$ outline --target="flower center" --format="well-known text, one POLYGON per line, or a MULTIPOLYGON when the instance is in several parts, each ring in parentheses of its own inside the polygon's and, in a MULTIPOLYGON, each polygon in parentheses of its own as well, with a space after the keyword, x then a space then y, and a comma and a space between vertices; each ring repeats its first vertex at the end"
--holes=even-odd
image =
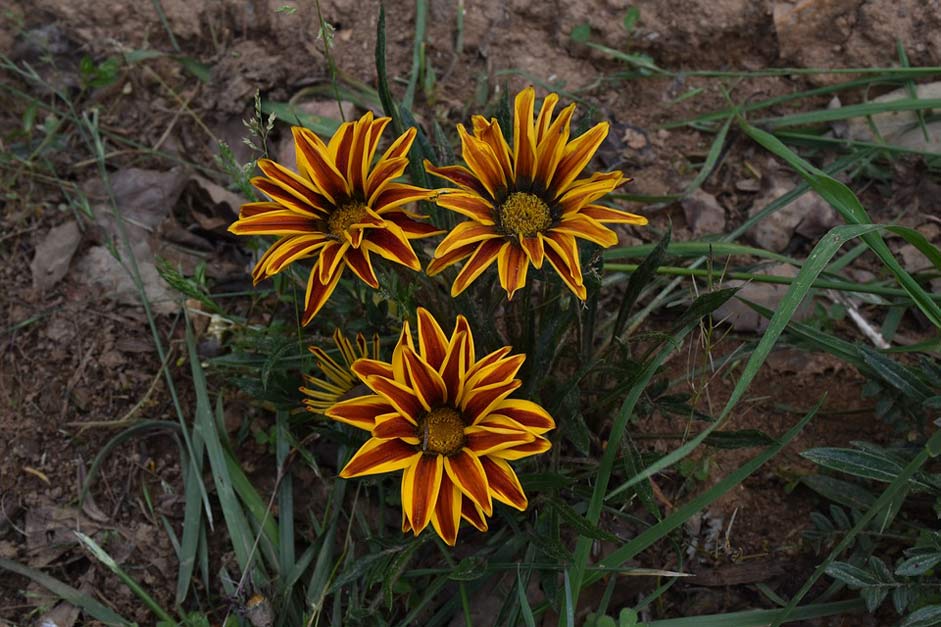
POLYGON ((342 238, 351 225, 363 222, 368 216, 367 208, 365 204, 353 201, 340 206, 333 211, 327 219, 327 227, 330 234, 338 238, 342 238))
POLYGON ((417 430, 417 435, 421 441, 421 450, 425 453, 434 453, 447 456, 458 452, 464 444, 464 423, 459 413, 450 407, 440 407, 429 412, 419 419, 417 430))
POLYGON ((530 237, 549 228, 552 223, 551 213, 548 205, 536 195, 526 192, 512 192, 498 209, 498 222, 507 235, 530 237))

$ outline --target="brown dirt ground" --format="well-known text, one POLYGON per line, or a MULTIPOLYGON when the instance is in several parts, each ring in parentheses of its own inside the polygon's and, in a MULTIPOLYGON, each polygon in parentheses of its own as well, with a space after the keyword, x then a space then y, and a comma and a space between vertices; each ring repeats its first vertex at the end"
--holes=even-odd
MULTIPOLYGON (((108 547, 166 608, 172 606, 176 561, 157 513, 179 527, 183 504, 164 485, 179 486, 180 473, 176 445, 167 433, 134 439, 118 447, 105 464, 91 501, 78 508, 77 487, 97 451, 116 431, 106 420, 176 419, 144 313, 134 301, 92 284, 86 264, 107 238, 107 225, 82 219, 83 230, 67 274, 52 286, 35 285, 28 268, 49 229, 73 221, 72 191, 93 190, 97 172, 89 151, 73 134, 48 157, 49 168, 30 171, 0 163, 0 438, 0 556, 40 567, 81 589, 96 590, 123 614, 146 624, 151 619, 121 583, 82 554, 68 529, 109 530, 108 547)), ((505 88, 513 92, 534 78, 583 95, 621 132, 606 150, 635 179, 631 193, 672 194, 685 187, 708 149, 709 137, 687 129, 657 130, 663 123, 724 106, 719 81, 693 78, 598 81, 625 69, 623 65, 570 40, 572 27, 588 22, 594 42, 651 55, 662 67, 692 69, 756 69, 775 66, 857 66, 894 64, 895 37, 901 37, 914 65, 939 65, 939 3, 926 0, 781 2, 769 0, 548 2, 528 0, 466 2, 462 51, 455 51, 457 1, 431 0, 426 57, 439 75, 434 95, 417 98, 418 120, 464 121, 481 90, 492 100, 505 88), (641 9, 638 30, 628 36, 620 22, 630 3, 641 9), (673 104, 677 97, 698 86, 705 89, 698 97, 673 104), (631 143, 632 132, 645 136, 639 147, 631 143)), ((3 7, 0 53, 31 64, 50 85, 74 95, 83 111, 98 106, 102 129, 149 147, 159 146, 169 158, 119 148, 108 159, 114 171, 135 167, 163 174, 182 161, 181 187, 147 232, 152 248, 191 269, 200 258, 209 261, 211 279, 244 284, 245 259, 223 232, 236 200, 226 205, 223 192, 191 181, 200 165, 213 170, 216 139, 226 140, 243 160, 249 156, 241 141, 255 91, 282 102, 330 81, 313 2, 297 4, 296 11, 276 11, 286 0, 161 1, 173 42, 149 2, 131 6, 117 0, 39 0, 3 7), (208 82, 200 83, 166 56, 123 69, 115 85, 87 94, 80 93, 80 60, 146 48, 170 53, 176 47, 212 68, 208 82)), ((771 465, 711 507, 707 515, 727 521, 737 509, 731 540, 739 559, 787 559, 789 572, 775 580, 799 580, 815 563, 798 541, 815 501, 782 489, 795 476, 810 469, 796 454, 810 446, 884 437, 872 414, 839 413, 870 408, 860 396, 861 377, 836 363, 794 364, 783 354, 763 370, 729 428, 759 428, 777 436, 796 420, 781 404, 803 409, 828 390, 827 410, 771 465)), ((334 57, 341 75, 374 86, 373 45, 379 4, 323 0, 323 17, 334 26, 334 57)), ((733 187, 757 158, 755 149, 737 142, 705 189, 720 200, 732 225, 744 219, 755 195, 733 187)), ((51 603, 43 591, 20 578, 0 573, 0 623, 26 624, 51 603)), ((695 614, 749 607, 758 598, 748 585, 702 588, 688 585, 673 611, 695 614)), ((388 74, 407 78, 412 58, 414 4, 390 1, 388 7, 388 74)), ((785 76, 724 84, 738 102, 805 89, 812 79, 785 76)), ((0 93, 0 151, 21 141, 26 106, 5 90, 0 93)), ((158 328, 171 352, 165 365, 186 395, 187 366, 180 358, 180 326, 173 315, 160 315, 158 328)), ((690 237, 682 209, 675 204, 649 216, 658 229, 673 221, 677 240, 690 237)), ((239 451, 261 487, 272 482, 263 447, 239 451)), ((737 466, 750 452, 715 452, 711 480, 737 466)), ((665 503, 684 496, 682 479, 671 473, 657 479, 665 503)), ((709 384, 710 407, 719 408, 735 380, 720 375, 709 384)), ((677 431, 677 424, 652 419, 637 426, 637 433, 677 431)), ((625 586, 611 604, 632 602, 637 591, 625 586)), ((23 80, 8 73, 1 80, 24 90, 23 80)), ((637 242, 650 236, 633 230, 624 239, 637 242)), ((643 446, 663 451, 667 442, 645 442, 643 446)), ((871 199, 881 208, 890 204, 877 193, 871 199)), ((48 93, 33 92, 43 103, 52 101, 48 93)), ((671 365, 678 376, 687 364, 671 365)))

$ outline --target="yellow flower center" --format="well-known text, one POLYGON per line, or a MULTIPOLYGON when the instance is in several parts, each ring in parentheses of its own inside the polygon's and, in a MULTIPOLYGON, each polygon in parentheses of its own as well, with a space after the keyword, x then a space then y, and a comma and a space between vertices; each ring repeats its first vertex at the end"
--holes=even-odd
POLYGON ((424 415, 419 421, 417 430, 422 452, 427 453, 434 453, 447 456, 458 452, 464 444, 464 423, 459 413, 450 407, 442 407, 433 410, 424 415))
POLYGON ((338 238, 342 238, 351 225, 362 222, 367 218, 368 214, 366 205, 362 203, 353 201, 336 208, 327 219, 327 226, 329 233, 338 238))
POLYGON ((526 192, 512 192, 498 209, 498 223, 507 235, 530 237, 549 228, 552 223, 551 213, 548 205, 536 195, 526 192))

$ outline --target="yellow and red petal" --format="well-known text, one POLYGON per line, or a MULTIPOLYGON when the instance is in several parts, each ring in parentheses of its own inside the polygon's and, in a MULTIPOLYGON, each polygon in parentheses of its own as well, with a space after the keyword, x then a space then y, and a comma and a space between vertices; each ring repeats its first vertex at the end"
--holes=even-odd
POLYGON ((385 229, 371 229, 366 233, 363 244, 369 252, 376 252, 384 258, 410 268, 417 271, 421 269, 420 263, 405 234, 399 227, 392 223, 387 222, 385 229))
POLYGON ((450 547, 455 545, 460 523, 463 497, 460 491, 445 473, 442 477, 437 499, 431 521, 436 532, 450 547))
POLYGON ((492 457, 512 461, 535 455, 544 453, 551 449, 551 442, 545 438, 540 436, 536 436, 533 441, 498 450, 492 453, 492 457))
MULTIPOLYGON (((426 455, 419 453, 416 461, 405 468, 402 479, 402 506, 409 519, 413 532, 417 535, 425 528, 430 521, 437 501, 442 480, 444 462, 441 455, 426 455)), ((389 440, 389 442, 399 442, 399 440, 389 440)))
POLYGON ((533 434, 525 431, 518 431, 510 433, 500 433, 484 427, 475 426, 465 429, 465 446, 475 455, 479 457, 491 454, 497 451, 532 442, 537 437, 533 434))
POLYGON ((296 158, 299 169, 305 173, 316 188, 331 204, 335 205, 350 195, 346 179, 338 170, 330 158, 323 143, 312 131, 299 127, 293 127, 292 131, 294 135, 296 151, 296 158))
POLYGON ((428 310, 418 306, 417 316, 418 348, 421 356, 432 369, 439 370, 448 352, 448 339, 437 322, 428 310))
POLYGON ((590 129, 582 135, 568 143, 561 159, 556 167, 551 189, 556 191, 552 195, 554 200, 566 192, 571 183, 577 178, 588 164, 608 133, 609 126, 607 122, 602 122, 590 129))
POLYGON ((527 429, 537 434, 542 434, 554 428, 556 423, 544 408, 532 401, 521 399, 505 399, 493 408, 492 413, 505 416, 515 421, 527 429))
POLYGON ((362 248, 349 248, 343 258, 346 264, 358 278, 374 289, 378 289, 379 283, 372 267, 368 252, 362 248))
POLYGON ((451 231, 438 245, 434 253, 435 258, 446 256, 457 248, 460 247, 494 238, 502 237, 495 229, 493 225, 487 225, 471 221, 465 221, 456 225, 451 231))
POLYGON ((443 380, 436 370, 427 363, 411 348, 405 347, 403 354, 405 365, 412 383, 412 387, 416 396, 426 411, 430 411, 442 404, 447 396, 447 391, 443 380))
MULTIPOLYGON (((535 138, 537 149, 545 137, 548 129, 552 120, 552 116, 555 107, 559 99, 557 93, 548 93, 544 100, 535 124, 535 138)), ((574 110, 574 104, 570 105, 574 110)))
POLYGON ((340 124, 336 131, 330 139, 324 151, 339 173, 347 179, 352 148, 353 138, 355 132, 356 122, 351 121, 340 124))
POLYGON ((380 117, 373 120, 367 140, 366 145, 366 151, 364 157, 364 178, 368 178, 369 170, 372 164, 380 138, 387 126, 391 121, 391 117, 380 117))
POLYGON ((325 282, 320 281, 319 277, 320 271, 319 272, 320 258, 311 270, 307 286, 305 297, 305 307, 301 322, 303 326, 307 325, 316 315, 326 302, 335 289, 343 272, 342 268, 338 270, 325 282))
POLYGON ((346 176, 350 190, 364 190, 368 169, 371 164, 366 162, 367 145, 372 125, 372 112, 367 111, 365 115, 354 123, 349 160, 346 171, 346 176))
POLYGON ((617 245, 618 237, 616 233, 588 216, 581 214, 576 214, 571 216, 565 216, 559 223, 552 227, 554 232, 568 234, 588 240, 605 248, 617 245))
POLYGON ((349 461, 340 473, 340 477, 347 478, 390 472, 414 466, 416 461, 423 456, 415 448, 397 439, 385 440, 370 438, 349 461))
POLYGON ((542 233, 537 233, 533 237, 521 237, 518 242, 523 249, 530 263, 537 269, 541 269, 544 259, 544 237, 542 233))
POLYGON ((526 509, 528 501, 515 473, 505 460, 494 457, 484 457, 480 459, 486 474, 490 493, 496 499, 521 511, 526 509))
POLYGON ((418 417, 425 413, 422 404, 413 390, 393 380, 376 375, 364 378, 364 383, 373 391, 387 400, 397 411, 410 420, 417 422, 418 417))
POLYGON ((239 219, 245 218, 273 211, 281 211, 285 209, 281 204, 269 201, 264 201, 260 202, 251 202, 243 204, 240 208, 239 215, 239 219))
POLYGON ((503 247, 498 256, 498 274, 501 285, 507 293, 507 300, 511 300, 516 291, 525 285, 529 264, 528 257, 520 246, 516 242, 512 242, 508 245, 503 247))
POLYGON ((521 385, 521 380, 514 379, 480 387, 469 388, 465 385, 460 404, 463 416, 467 423, 472 425, 490 413, 493 408, 521 385))
POLYGON ((465 346, 468 340, 466 333, 462 331, 452 335, 439 371, 446 388, 447 396, 446 400, 451 406, 455 406, 462 393, 465 376, 466 364, 466 353, 465 346))
POLYGON ((556 167, 561 160, 569 137, 571 120, 575 107, 574 103, 563 109, 559 116, 547 129, 537 144, 537 160, 534 180, 539 181, 546 189, 551 188, 551 183, 555 173, 556 167))
POLYGON ((547 246, 545 250, 546 258, 572 292, 581 300, 585 300, 587 293, 582 276, 578 254, 577 246, 572 235, 551 233, 546 238, 547 246))
POLYGON ((318 263, 315 267, 319 272, 319 280, 323 283, 329 282, 332 277, 338 273, 338 269, 342 268, 341 263, 345 254, 351 247, 348 241, 339 242, 335 241, 328 241, 321 250, 318 263))
POLYGON ((464 448, 456 454, 444 458, 444 467, 450 478, 463 494, 482 509, 488 516, 492 514, 492 502, 485 472, 480 459, 467 448, 464 448))
POLYGON ((376 425, 376 417, 382 415, 394 412, 395 408, 385 399, 377 395, 367 395, 339 402, 326 410, 325 415, 333 419, 370 432, 376 425))
POLYGON ((487 194, 487 190, 480 181, 476 174, 463 166, 458 165, 444 166, 439 167, 434 165, 427 159, 423 161, 426 172, 452 182, 460 188, 466 191, 471 192, 479 196, 483 197, 487 194))
POLYGON ((376 212, 385 218, 387 213, 405 205, 430 198, 435 194, 434 190, 428 190, 423 188, 401 183, 392 183, 383 190, 370 201, 370 205, 375 208, 376 212))
POLYGON ((475 504, 468 499, 462 499, 461 510, 461 515, 463 519, 468 521, 473 526, 481 532, 485 532, 489 529, 486 517, 480 507, 475 504))
POLYGON ((514 171, 509 146, 506 141, 501 129, 495 117, 488 121, 482 116, 476 115, 472 117, 473 132, 476 137, 490 146, 499 164, 503 170, 505 178, 509 181, 514 179, 514 171))
POLYGON ((374 438, 387 439, 398 438, 411 445, 417 446, 420 441, 416 434, 416 425, 400 414, 396 413, 392 413, 379 416, 376 419, 376 423, 371 432, 374 438))
POLYGON ((294 235, 281 238, 268 249, 256 265, 253 271, 253 276, 259 277, 256 281, 276 274, 289 264, 300 259, 314 256, 319 249, 324 246, 327 240, 319 234, 311 234, 309 235, 294 235))
POLYGON ((481 183, 485 187, 490 198, 496 198, 502 195, 507 188, 508 182, 504 171, 500 164, 498 159, 490 145, 480 140, 467 132, 463 125, 459 124, 457 128, 462 144, 462 156, 470 168, 477 176, 481 183))
POLYGON ((489 239, 481 243, 464 265, 452 284, 451 296, 455 297, 461 293, 496 260, 501 249, 512 244, 503 239, 489 239))
POLYGON ((381 193, 391 185, 396 178, 402 175, 408 164, 408 159, 405 157, 398 158, 380 161, 369 175, 364 192, 363 192, 368 204, 375 206, 378 198, 381 193))
POLYGON ((394 377, 392 366, 389 363, 369 358, 361 358, 352 363, 351 369, 360 379, 365 381, 366 377, 376 375, 390 379, 394 377))
POLYGON ((457 316, 452 334, 453 337, 462 332, 466 335, 466 341, 464 344, 465 364, 468 369, 475 363, 475 348, 472 330, 466 317, 462 314, 457 316))
POLYGON ((320 233, 316 222, 310 218, 288 210, 270 211, 239 219, 231 225, 228 230, 236 235, 289 235, 303 233, 320 233))
POLYGON ((615 209, 595 204, 590 204, 583 207, 579 213, 592 218, 601 223, 615 223, 641 225, 645 225, 649 222, 646 217, 615 209))
POLYGON ((438 274, 448 267, 463 260, 473 254, 479 246, 476 242, 468 245, 457 248, 453 250, 446 255, 432 259, 429 263, 426 269, 427 276, 434 276, 438 274))
POLYGON ((429 222, 424 222, 416 220, 404 211, 394 210, 387 213, 382 214, 383 219, 393 223, 401 229, 407 239, 418 239, 445 233, 446 231, 438 228, 429 222))
POLYGON ((534 129, 534 112, 535 92, 532 87, 528 87, 516 95, 514 103, 514 135, 513 139, 514 159, 514 170, 517 182, 526 185, 534 179, 536 160, 536 145, 534 129))
POLYGON ((312 184, 289 169, 269 159, 260 159, 257 164, 265 177, 255 177, 250 181, 254 186, 280 204, 306 215, 317 217, 325 216, 332 209, 333 203, 319 192, 312 184))
POLYGON ((573 184, 559 197, 557 202, 563 208, 563 216, 569 216, 578 212, 585 206, 601 198, 612 191, 625 181, 622 172, 616 172, 595 173, 588 179, 577 181, 573 184))
MULTIPOLYGON (((468 386, 475 388, 488 386, 501 382, 509 381, 515 377, 526 358, 525 354, 515 354, 506 358, 502 358, 492 363, 481 366, 479 361, 473 373, 468 373, 466 378, 468 386)), ((504 347, 505 350, 509 351, 511 347, 504 347)))
POLYGON ((490 225, 495 224, 493 217, 494 212, 493 201, 475 192, 442 190, 442 192, 435 201, 438 206, 445 208, 469 218, 481 224, 490 225))
POLYGON ((382 156, 380 160, 382 161, 404 157, 407 155, 410 150, 418 130, 414 127, 410 127, 399 137, 393 142, 382 156))

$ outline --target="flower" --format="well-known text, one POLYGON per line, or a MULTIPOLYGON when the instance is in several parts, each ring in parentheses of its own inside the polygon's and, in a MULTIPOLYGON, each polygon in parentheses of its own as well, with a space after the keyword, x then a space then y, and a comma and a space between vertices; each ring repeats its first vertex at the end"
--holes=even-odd
POLYGON ((526 356, 510 355, 511 347, 504 347, 477 360, 472 334, 466 318, 459 316, 449 338, 427 310, 419 307, 417 315, 418 350, 406 321, 390 363, 367 358, 357 359, 352 369, 373 393, 338 403, 326 411, 328 417, 371 432, 372 437, 363 445, 339 474, 345 478, 403 470, 402 482, 403 532, 410 530, 417 536, 430 522, 440 537, 453 547, 462 518, 483 532, 487 529, 486 517, 492 514, 494 498, 521 511, 527 507, 527 499, 509 461, 548 451, 551 445, 543 435, 556 426, 544 408, 531 401, 507 398, 522 383, 515 377, 526 356))
POLYGON ((643 217, 593 203, 628 180, 620 171, 597 173, 588 178, 577 179, 608 133, 608 124, 604 121, 570 142, 570 124, 576 105, 567 106, 553 119, 558 95, 548 94, 534 123, 535 91, 530 87, 516 95, 512 150, 496 120, 473 115, 473 136, 458 124, 463 158, 470 169, 457 165, 436 167, 425 161, 426 171, 455 183, 459 189, 440 190, 436 204, 471 219, 456 226, 438 246, 426 271, 431 276, 468 257, 452 286, 451 295, 458 296, 496 259, 500 283, 511 300, 514 293, 525 284, 529 264, 539 270, 546 259, 569 288, 583 301, 586 297, 579 259, 576 236, 608 248, 617 243, 617 235, 603 223, 647 224, 643 217))
POLYGON ((417 133, 413 127, 397 138, 373 166, 373 159, 381 136, 390 118, 375 118, 368 111, 359 121, 342 123, 327 145, 312 131, 299 127, 292 127, 299 174, 269 159, 260 159, 257 164, 264 175, 252 179, 252 184, 271 201, 251 202, 242 206, 238 220, 229 227, 230 232, 241 235, 275 235, 280 237, 264 254, 253 269, 253 281, 257 283, 280 272, 290 264, 304 258, 316 258, 308 278, 302 324, 307 325, 330 297, 346 267, 370 287, 378 288, 379 283, 373 268, 371 253, 419 271, 420 264, 409 240, 442 233, 432 226, 415 220, 421 217, 402 208, 409 203, 430 198, 435 192, 395 181, 408 165, 407 154, 417 133))
POLYGON ((356 335, 356 346, 338 329, 333 332, 333 340, 339 350, 343 361, 342 365, 332 358, 320 347, 312 346, 308 349, 314 356, 323 379, 304 374, 304 380, 310 387, 302 387, 298 389, 308 397, 302 401, 311 413, 323 414, 331 407, 362 385, 360 379, 351 369, 353 363, 361 357, 379 358, 379 337, 375 334, 370 344, 361 332, 356 335))

